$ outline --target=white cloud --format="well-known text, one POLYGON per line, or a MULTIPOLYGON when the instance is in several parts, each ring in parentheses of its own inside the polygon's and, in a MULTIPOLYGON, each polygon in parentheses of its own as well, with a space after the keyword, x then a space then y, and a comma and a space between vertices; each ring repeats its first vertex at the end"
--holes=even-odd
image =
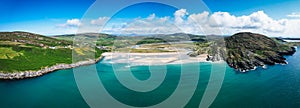
POLYGON ((93 25, 96 25, 101 26, 105 24, 105 21, 106 23, 109 19, 109 17, 100 17, 97 19, 92 20, 89 22, 93 25))
POLYGON ((67 22, 63 24, 60 24, 57 26, 62 27, 78 27, 82 25, 81 21, 78 19, 70 19, 68 20, 67 21, 67 22))
POLYGON ((150 21, 154 19, 156 16, 154 13, 150 15, 149 16, 147 19, 147 20, 151 20, 150 21))
POLYGON ((179 24, 183 23, 184 19, 185 16, 189 14, 187 13, 186 9, 179 9, 181 10, 177 10, 174 14, 175 22, 177 24, 179 24))
POLYGON ((294 13, 292 13, 288 15, 287 16, 287 17, 296 18, 300 18, 300 13, 292 12, 294 13))
POLYGON ((285 26, 285 30, 282 34, 283 37, 295 37, 299 38, 300 36, 300 20, 298 19, 290 19, 292 20, 287 20, 285 26))
POLYGON ((229 14, 230 13, 224 12, 217 12, 213 14, 212 14, 209 19, 209 25, 212 27, 225 27, 225 26, 229 27, 233 25, 236 25, 232 23, 237 23, 235 22, 236 18, 236 17, 229 14))
POLYGON ((231 13, 225 12, 216 12, 211 15, 208 22, 211 27, 223 27, 235 29, 262 29, 271 32, 277 32, 282 31, 284 30, 283 25, 285 24, 285 20, 274 20, 262 11, 257 11, 259 12, 255 12, 247 16, 237 16, 239 17, 229 14, 231 13))
MULTIPOLYGON (((238 32, 252 32, 264 34, 270 36, 295 37, 300 36, 300 19, 274 19, 267 15, 264 11, 260 11, 254 12, 248 15, 236 16, 231 14, 227 12, 218 12, 210 13, 206 11, 200 13, 196 13, 188 14, 187 9, 178 9, 172 16, 168 16, 160 17, 155 14, 154 13, 145 18, 125 19, 119 18, 110 20, 101 31, 105 33, 116 34, 167 34, 183 32, 187 33, 198 34, 203 34, 230 35, 234 34, 238 32)), ((69 29, 84 25, 86 29, 81 32, 85 32, 89 31, 94 32, 96 31, 99 32, 95 25, 103 26, 105 22, 109 20, 109 17, 100 17, 96 19, 88 20, 84 23, 77 19, 70 19, 64 24, 59 25, 63 27, 68 27, 69 29)), ((292 15, 297 15, 292 13, 289 17, 292 15)), ((72 31, 76 31, 73 28, 72 31)))
POLYGON ((186 9, 179 9, 173 15, 175 16, 158 17, 154 14, 149 15, 147 18, 137 18, 132 21, 129 21, 122 25, 116 26, 119 24, 115 24, 114 27, 104 29, 110 33, 129 34, 152 34, 175 33, 182 32, 196 34, 215 34, 219 35, 223 34, 228 35, 234 34, 238 32, 253 32, 260 33, 271 36, 284 36, 286 35, 291 36, 300 35, 295 28, 300 29, 299 23, 300 21, 296 20, 292 21, 288 19, 283 19, 275 20, 267 15, 264 11, 260 11, 254 12, 251 15, 235 16, 227 12, 217 12, 210 14, 209 12, 205 11, 201 13, 194 13, 189 15, 186 9), (294 29, 290 29, 291 26, 294 29))
POLYGON ((203 24, 207 22, 209 13, 206 11, 203 12, 198 14, 193 14, 189 15, 188 19, 189 23, 196 23, 203 24))
POLYGON ((212 32, 207 32, 215 35, 214 31, 218 29, 227 34, 234 34, 234 33, 243 31, 258 32, 263 33, 270 34, 274 35, 276 32, 278 36, 279 35, 283 34, 286 29, 286 25, 289 20, 285 19, 275 20, 270 17, 265 13, 262 11, 258 11, 249 15, 237 16, 231 15, 230 13, 226 12, 216 12, 211 14, 210 16, 208 12, 204 12, 197 14, 193 14, 189 16, 188 15, 188 20, 190 27, 193 23, 190 22, 196 22, 201 25, 203 31, 212 30, 212 32), (190 21, 190 20, 194 20, 195 21, 190 21))
POLYGON ((131 21, 121 24, 110 24, 113 26, 106 28, 104 28, 104 31, 107 31, 108 33, 117 34, 155 34, 168 33, 172 33, 179 30, 173 30, 175 29, 171 23, 168 21, 170 21, 170 17, 158 17, 154 14, 150 14, 147 18, 138 18, 134 19, 131 21))

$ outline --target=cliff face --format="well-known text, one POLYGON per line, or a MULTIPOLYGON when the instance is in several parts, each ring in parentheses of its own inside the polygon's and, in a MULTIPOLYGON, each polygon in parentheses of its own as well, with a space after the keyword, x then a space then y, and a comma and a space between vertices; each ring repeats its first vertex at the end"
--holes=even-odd
POLYGON ((232 36, 225 38, 227 51, 227 56, 226 61, 230 67, 243 71, 251 69, 253 69, 257 66, 262 66, 266 64, 269 65, 273 65, 277 63, 286 64, 288 63, 284 60, 287 60, 282 56, 287 55, 292 55, 296 52, 295 48, 282 44, 273 39, 260 34, 257 34, 246 32, 242 33, 238 33, 232 36))

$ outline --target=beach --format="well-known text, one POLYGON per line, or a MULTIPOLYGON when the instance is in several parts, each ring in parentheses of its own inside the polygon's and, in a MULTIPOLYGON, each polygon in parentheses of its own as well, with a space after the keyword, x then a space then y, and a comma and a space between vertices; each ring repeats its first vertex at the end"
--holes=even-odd
POLYGON ((105 63, 127 63, 131 65, 131 66, 148 65, 155 65, 174 64, 190 63, 201 62, 207 62, 207 54, 203 54, 196 57, 191 57, 185 52, 175 52, 157 53, 129 53, 111 52, 107 52, 102 54, 103 58, 104 57, 102 62, 105 63))
POLYGON ((158 53, 129 53, 111 52, 107 52, 102 54, 102 56, 94 60, 90 60, 69 64, 58 64, 53 66, 47 67, 43 69, 35 71, 30 70, 26 71, 10 73, 6 72, 0 72, 0 79, 10 80, 15 79, 21 79, 38 77, 48 73, 53 72, 59 70, 73 68, 85 65, 89 65, 94 64, 101 60, 102 60, 103 63, 115 64, 113 63, 127 63, 131 66, 153 65, 157 65, 176 64, 190 63, 201 62, 207 62, 206 57, 207 59, 207 54, 203 54, 196 57, 192 57, 188 56, 186 52, 178 52, 158 53))

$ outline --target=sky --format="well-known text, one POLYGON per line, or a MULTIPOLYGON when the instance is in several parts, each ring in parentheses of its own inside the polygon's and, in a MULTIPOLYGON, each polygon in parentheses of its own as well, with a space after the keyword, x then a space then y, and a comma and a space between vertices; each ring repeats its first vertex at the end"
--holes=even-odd
MULTIPOLYGON (((186 8, 179 8, 157 3, 143 3, 130 6, 116 12, 111 7, 122 2, 113 2, 117 4, 107 5, 102 5, 108 8, 104 11, 99 11, 95 10, 94 14, 84 20, 82 19, 95 1, 96 0, 1 0, 0 5, 0 31, 26 31, 50 36, 53 35, 78 33, 78 29, 84 26, 86 29, 79 32, 99 32, 113 34, 160 34, 182 32, 196 34, 204 34, 231 35, 238 32, 252 32, 264 34, 270 36, 293 37, 300 37, 300 7, 299 9, 300 0, 202 0, 210 10, 200 10, 201 5, 192 5, 186 8), (104 26, 104 27, 100 32, 99 27, 104 26), (112 16, 109 16, 113 13, 116 13, 112 16)), ((107 0, 97 0, 103 4, 108 4, 107 0)))

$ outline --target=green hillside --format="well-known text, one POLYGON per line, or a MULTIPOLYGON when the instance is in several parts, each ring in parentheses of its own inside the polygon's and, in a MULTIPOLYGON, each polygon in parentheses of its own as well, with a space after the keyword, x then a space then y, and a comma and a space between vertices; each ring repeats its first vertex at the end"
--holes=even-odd
MULTIPOLYGON (((73 47, 71 41, 61 40, 40 35, 26 32, 0 32, 0 72, 14 72, 32 70, 36 70, 57 64, 64 63, 68 64, 72 63, 72 51, 73 47)), ((83 49, 75 48, 74 52, 82 57, 81 61, 87 59, 90 55, 83 55, 87 52, 92 51, 96 53, 96 57, 99 57, 103 51, 96 49, 83 49)))
POLYGON ((281 43, 272 38, 259 34, 258 34, 246 32, 244 33, 239 33, 235 34, 232 36, 225 38, 228 57, 226 60, 230 67, 243 70, 254 69, 255 66, 262 66, 266 64, 271 65, 278 63, 286 64, 285 58, 282 56, 287 55, 291 55, 295 53, 295 49, 292 47, 286 44, 281 43))

